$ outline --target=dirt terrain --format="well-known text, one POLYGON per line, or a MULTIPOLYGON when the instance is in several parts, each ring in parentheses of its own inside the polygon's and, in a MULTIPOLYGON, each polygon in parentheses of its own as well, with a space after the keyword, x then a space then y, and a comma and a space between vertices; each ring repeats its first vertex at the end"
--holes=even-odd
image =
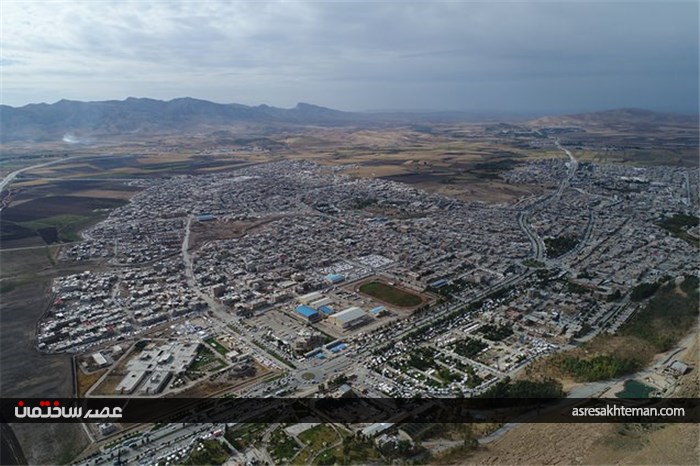
MULTIPOLYGON (((518 425, 494 442, 482 447, 460 464, 512 465, 517 464, 530 465, 553 464, 571 465, 614 464, 637 465, 692 465, 700 463, 700 425, 694 424, 600 424, 526 424, 518 425)), ((677 397, 698 397, 700 393, 700 371, 698 366, 700 345, 697 329, 683 341, 692 343, 675 357, 693 367, 691 372, 680 378, 673 395, 677 397)))
POLYGON ((641 465, 697 464, 699 456, 698 441, 700 434, 700 426, 689 424, 652 425, 651 429, 637 425, 611 424, 524 424, 514 429, 500 439, 465 459, 464 464, 509 465, 552 465, 556 464, 567 465, 614 464, 641 465))
MULTIPOLYGON (((3 397, 73 397, 73 375, 70 356, 60 355, 44 355, 36 352, 34 330, 36 322, 47 308, 50 302, 49 287, 50 280, 49 273, 60 273, 53 266, 55 250, 41 248, 37 250, 21 251, 4 251, 1 255, 3 284, 12 283, 1 295, 0 327, 2 331, 0 342, 0 391, 3 397)), ((55 464, 68 461, 78 453, 88 443, 79 424, 10 424, 23 449, 28 464, 55 464), (55 442, 59 437, 62 442, 55 442)))

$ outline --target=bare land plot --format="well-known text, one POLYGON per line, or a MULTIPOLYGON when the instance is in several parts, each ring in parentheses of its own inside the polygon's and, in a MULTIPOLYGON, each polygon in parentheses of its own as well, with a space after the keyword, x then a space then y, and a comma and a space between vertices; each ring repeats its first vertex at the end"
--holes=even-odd
POLYGON ((361 284, 358 288, 360 292, 382 302, 398 307, 408 308, 415 307, 423 303, 424 299, 420 296, 395 286, 390 285, 379 281, 374 280, 361 284))

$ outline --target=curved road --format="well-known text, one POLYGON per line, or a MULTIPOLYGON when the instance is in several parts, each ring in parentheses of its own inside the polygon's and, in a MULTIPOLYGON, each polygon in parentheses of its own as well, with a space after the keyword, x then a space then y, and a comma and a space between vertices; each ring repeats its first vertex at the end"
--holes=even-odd
POLYGON ((0 183, 0 192, 2 192, 7 186, 13 182, 18 175, 24 172, 62 162, 82 157, 85 156, 71 156, 34 165, 22 168, 14 171, 5 176, 0 183))
POLYGON ((557 139, 555 143, 558 148, 562 150, 566 153, 570 160, 569 170, 566 178, 562 182, 557 192, 557 197, 560 197, 563 192, 568 186, 573 178, 577 170, 578 166, 578 161, 574 157, 570 151, 562 146, 557 139))
MULTIPOLYGON (((535 232, 530 223, 530 217, 535 207, 539 205, 545 205, 556 199, 560 198, 563 193, 568 187, 576 172, 578 167, 578 162, 570 151, 562 146, 557 138, 555 145, 560 149, 565 152, 570 160, 567 175, 561 182, 557 191, 546 195, 518 214, 518 223, 521 229, 528 237, 533 246, 535 260, 542 260, 545 256, 545 246, 541 237, 535 232)), ((589 226, 593 220, 589 219, 589 226)))

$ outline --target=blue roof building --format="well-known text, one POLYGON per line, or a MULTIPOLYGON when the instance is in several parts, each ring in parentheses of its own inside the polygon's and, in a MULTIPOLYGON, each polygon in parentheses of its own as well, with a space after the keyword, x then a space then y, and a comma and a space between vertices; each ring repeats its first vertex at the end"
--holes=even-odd
POLYGON ((430 283, 430 285, 431 287, 436 288, 440 288, 447 285, 448 284, 447 280, 443 279, 441 279, 430 283))
POLYGON ((344 276, 340 274, 328 274, 325 278, 326 278, 326 280, 332 284, 335 284, 341 282, 345 280, 344 276))
POLYGON ((300 305, 295 308, 296 313, 310 322, 314 322, 315 321, 320 320, 321 316, 316 310, 306 305, 300 305))

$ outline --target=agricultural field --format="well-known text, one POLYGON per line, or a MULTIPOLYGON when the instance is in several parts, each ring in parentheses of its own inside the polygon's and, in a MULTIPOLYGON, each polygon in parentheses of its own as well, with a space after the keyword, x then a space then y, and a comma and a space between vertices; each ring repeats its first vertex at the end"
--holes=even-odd
MULTIPOLYGON (((111 210, 127 203, 130 198, 142 189, 130 181, 145 178, 172 176, 179 174, 191 174, 234 169, 244 166, 249 162, 243 157, 196 156, 191 154, 169 154, 138 156, 130 154, 118 155, 91 156, 77 155, 69 160, 22 173, 15 181, 5 200, 7 206, 0 212, 0 242, 3 248, 29 247, 78 241, 81 231, 105 218, 111 210)), ((24 166, 20 161, 15 161, 8 169, 24 166)))
MULTIPOLYGON (((55 267, 57 246, 45 246, 36 249, 7 251, 0 251, 0 302, 0 327, 4 331, 0 340, 0 391, 6 397, 40 397, 50 393, 58 397, 72 397, 74 391, 71 358, 63 355, 44 355, 36 351, 34 330, 36 322, 48 308, 51 302, 49 293, 50 279, 62 271, 55 267)), ((87 445, 87 438, 79 424, 14 424, 13 431, 21 444, 35 444, 37 436, 41 438, 62 438, 61 443, 41 442, 34 448, 25 450, 25 454, 30 464, 56 464, 60 462, 68 462, 87 445)))
POLYGON ((76 241, 80 239, 80 232, 106 217, 111 209, 126 204, 141 188, 114 181, 105 182, 93 180, 62 180, 34 178, 21 180, 13 185, 9 205, 0 212, 0 240, 3 248, 25 247, 76 241))

